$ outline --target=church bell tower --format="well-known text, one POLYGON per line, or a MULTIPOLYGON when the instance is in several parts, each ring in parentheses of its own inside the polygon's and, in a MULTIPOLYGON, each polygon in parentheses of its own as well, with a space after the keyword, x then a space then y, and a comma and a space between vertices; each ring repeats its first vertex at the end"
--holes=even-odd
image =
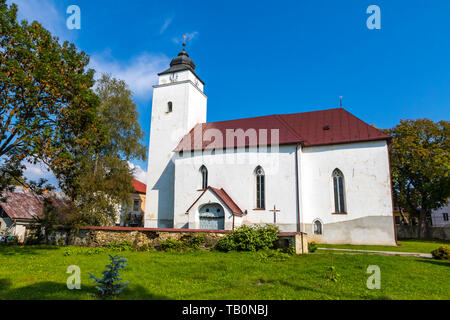
POLYGON ((149 150, 145 219, 145 228, 172 228, 174 216, 174 179, 175 175, 174 156, 174 150, 182 138, 186 134, 197 124, 206 122, 207 97, 204 93, 204 83, 195 73, 196 65, 185 50, 186 45, 184 41, 182 51, 170 62, 170 68, 158 74, 159 78, 158 84, 154 86, 149 150))

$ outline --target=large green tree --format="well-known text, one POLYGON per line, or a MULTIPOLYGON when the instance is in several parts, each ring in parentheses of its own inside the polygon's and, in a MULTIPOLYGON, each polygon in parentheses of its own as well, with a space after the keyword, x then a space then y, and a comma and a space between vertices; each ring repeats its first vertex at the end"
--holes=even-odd
POLYGON ((37 22, 17 21, 17 6, 13 4, 8 6, 5 0, 0 0, 0 192, 10 184, 12 179, 20 177, 23 170, 23 160, 34 163, 43 162, 54 172, 60 182, 60 187, 72 196, 79 172, 84 170, 85 160, 102 146, 105 135, 103 125, 98 116, 99 99, 93 90, 94 80, 94 71, 87 69, 89 58, 85 53, 79 52, 75 46, 66 42, 62 44, 37 22))
POLYGON ((417 120, 402 120, 398 126, 385 131, 393 137, 393 141, 390 145, 390 152, 394 197, 399 206, 408 210, 412 215, 416 215, 419 219, 419 237, 425 237, 427 226, 426 220, 434 209, 441 207, 446 204, 450 195, 450 121, 434 122, 428 119, 419 119, 417 120))
POLYGON ((99 117, 107 133, 104 145, 88 159, 86 168, 79 177, 79 183, 80 189, 77 193, 76 199, 79 204, 80 216, 77 222, 92 225, 110 225, 114 223, 119 205, 128 205, 131 199, 133 172, 128 163, 132 159, 146 160, 146 148, 141 143, 144 135, 138 122, 139 116, 132 98, 132 93, 128 88, 125 82, 114 78, 109 75, 103 75, 96 83, 96 92, 100 98, 99 117))

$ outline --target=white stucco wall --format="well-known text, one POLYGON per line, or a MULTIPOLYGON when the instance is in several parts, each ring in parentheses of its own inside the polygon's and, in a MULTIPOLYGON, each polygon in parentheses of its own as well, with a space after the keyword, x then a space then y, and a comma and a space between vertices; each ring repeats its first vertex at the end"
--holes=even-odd
POLYGON ((395 239, 388 153, 386 141, 376 141, 328 146, 306 147, 299 151, 300 172, 301 210, 302 229, 318 241, 333 243, 359 243, 382 244, 395 245, 395 239), (344 174, 345 183, 346 215, 335 214, 332 173, 337 168, 344 174), (317 219, 323 223, 323 236, 313 236, 312 222, 317 219))
MULTIPOLYGON (((277 223, 282 231, 291 232, 297 231, 297 223, 295 169, 295 146, 281 146, 278 153, 270 153, 260 150, 260 152, 253 148, 247 150, 240 148, 236 150, 228 150, 226 154, 218 151, 213 155, 208 151, 192 155, 186 151, 182 158, 178 157, 175 161, 175 203, 174 208, 175 228, 182 228, 189 220, 186 211, 201 194, 202 177, 199 169, 204 164, 208 170, 208 185, 219 189, 223 188, 228 194, 243 211, 247 210, 247 214, 242 218, 242 224, 262 224, 273 223, 273 213, 269 211, 275 206, 280 211, 277 215, 277 223), (260 164, 265 171, 266 205, 265 210, 255 210, 256 204, 256 184, 255 169, 260 164)), ((231 225, 226 223, 226 229, 231 229, 231 225)))
POLYGON ((207 98, 202 91, 204 86, 197 87, 191 80, 197 78, 189 71, 179 72, 177 82, 168 82, 169 75, 163 75, 160 80, 160 85, 155 86, 153 96, 150 140, 149 149, 149 159, 147 179, 147 194, 145 216, 145 227, 172 227, 173 223, 174 185, 174 174, 173 151, 183 136, 197 124, 206 122, 206 112, 207 98), (173 111, 169 113, 167 105, 169 101, 173 103, 173 111))

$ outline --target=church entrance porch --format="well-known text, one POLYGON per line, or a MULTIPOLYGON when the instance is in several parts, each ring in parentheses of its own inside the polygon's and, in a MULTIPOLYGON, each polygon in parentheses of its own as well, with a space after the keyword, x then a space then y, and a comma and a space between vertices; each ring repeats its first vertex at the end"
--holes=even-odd
POLYGON ((199 212, 199 229, 206 230, 224 230, 225 226, 225 212, 223 208, 220 204, 214 203, 210 203, 200 207, 199 212))

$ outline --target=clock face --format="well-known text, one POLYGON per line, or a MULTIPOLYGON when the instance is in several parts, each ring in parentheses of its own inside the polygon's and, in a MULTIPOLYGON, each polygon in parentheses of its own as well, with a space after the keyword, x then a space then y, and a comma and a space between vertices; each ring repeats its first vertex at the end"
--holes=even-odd
POLYGON ((173 82, 177 81, 178 77, 178 74, 171 74, 170 77, 170 81, 173 82))

